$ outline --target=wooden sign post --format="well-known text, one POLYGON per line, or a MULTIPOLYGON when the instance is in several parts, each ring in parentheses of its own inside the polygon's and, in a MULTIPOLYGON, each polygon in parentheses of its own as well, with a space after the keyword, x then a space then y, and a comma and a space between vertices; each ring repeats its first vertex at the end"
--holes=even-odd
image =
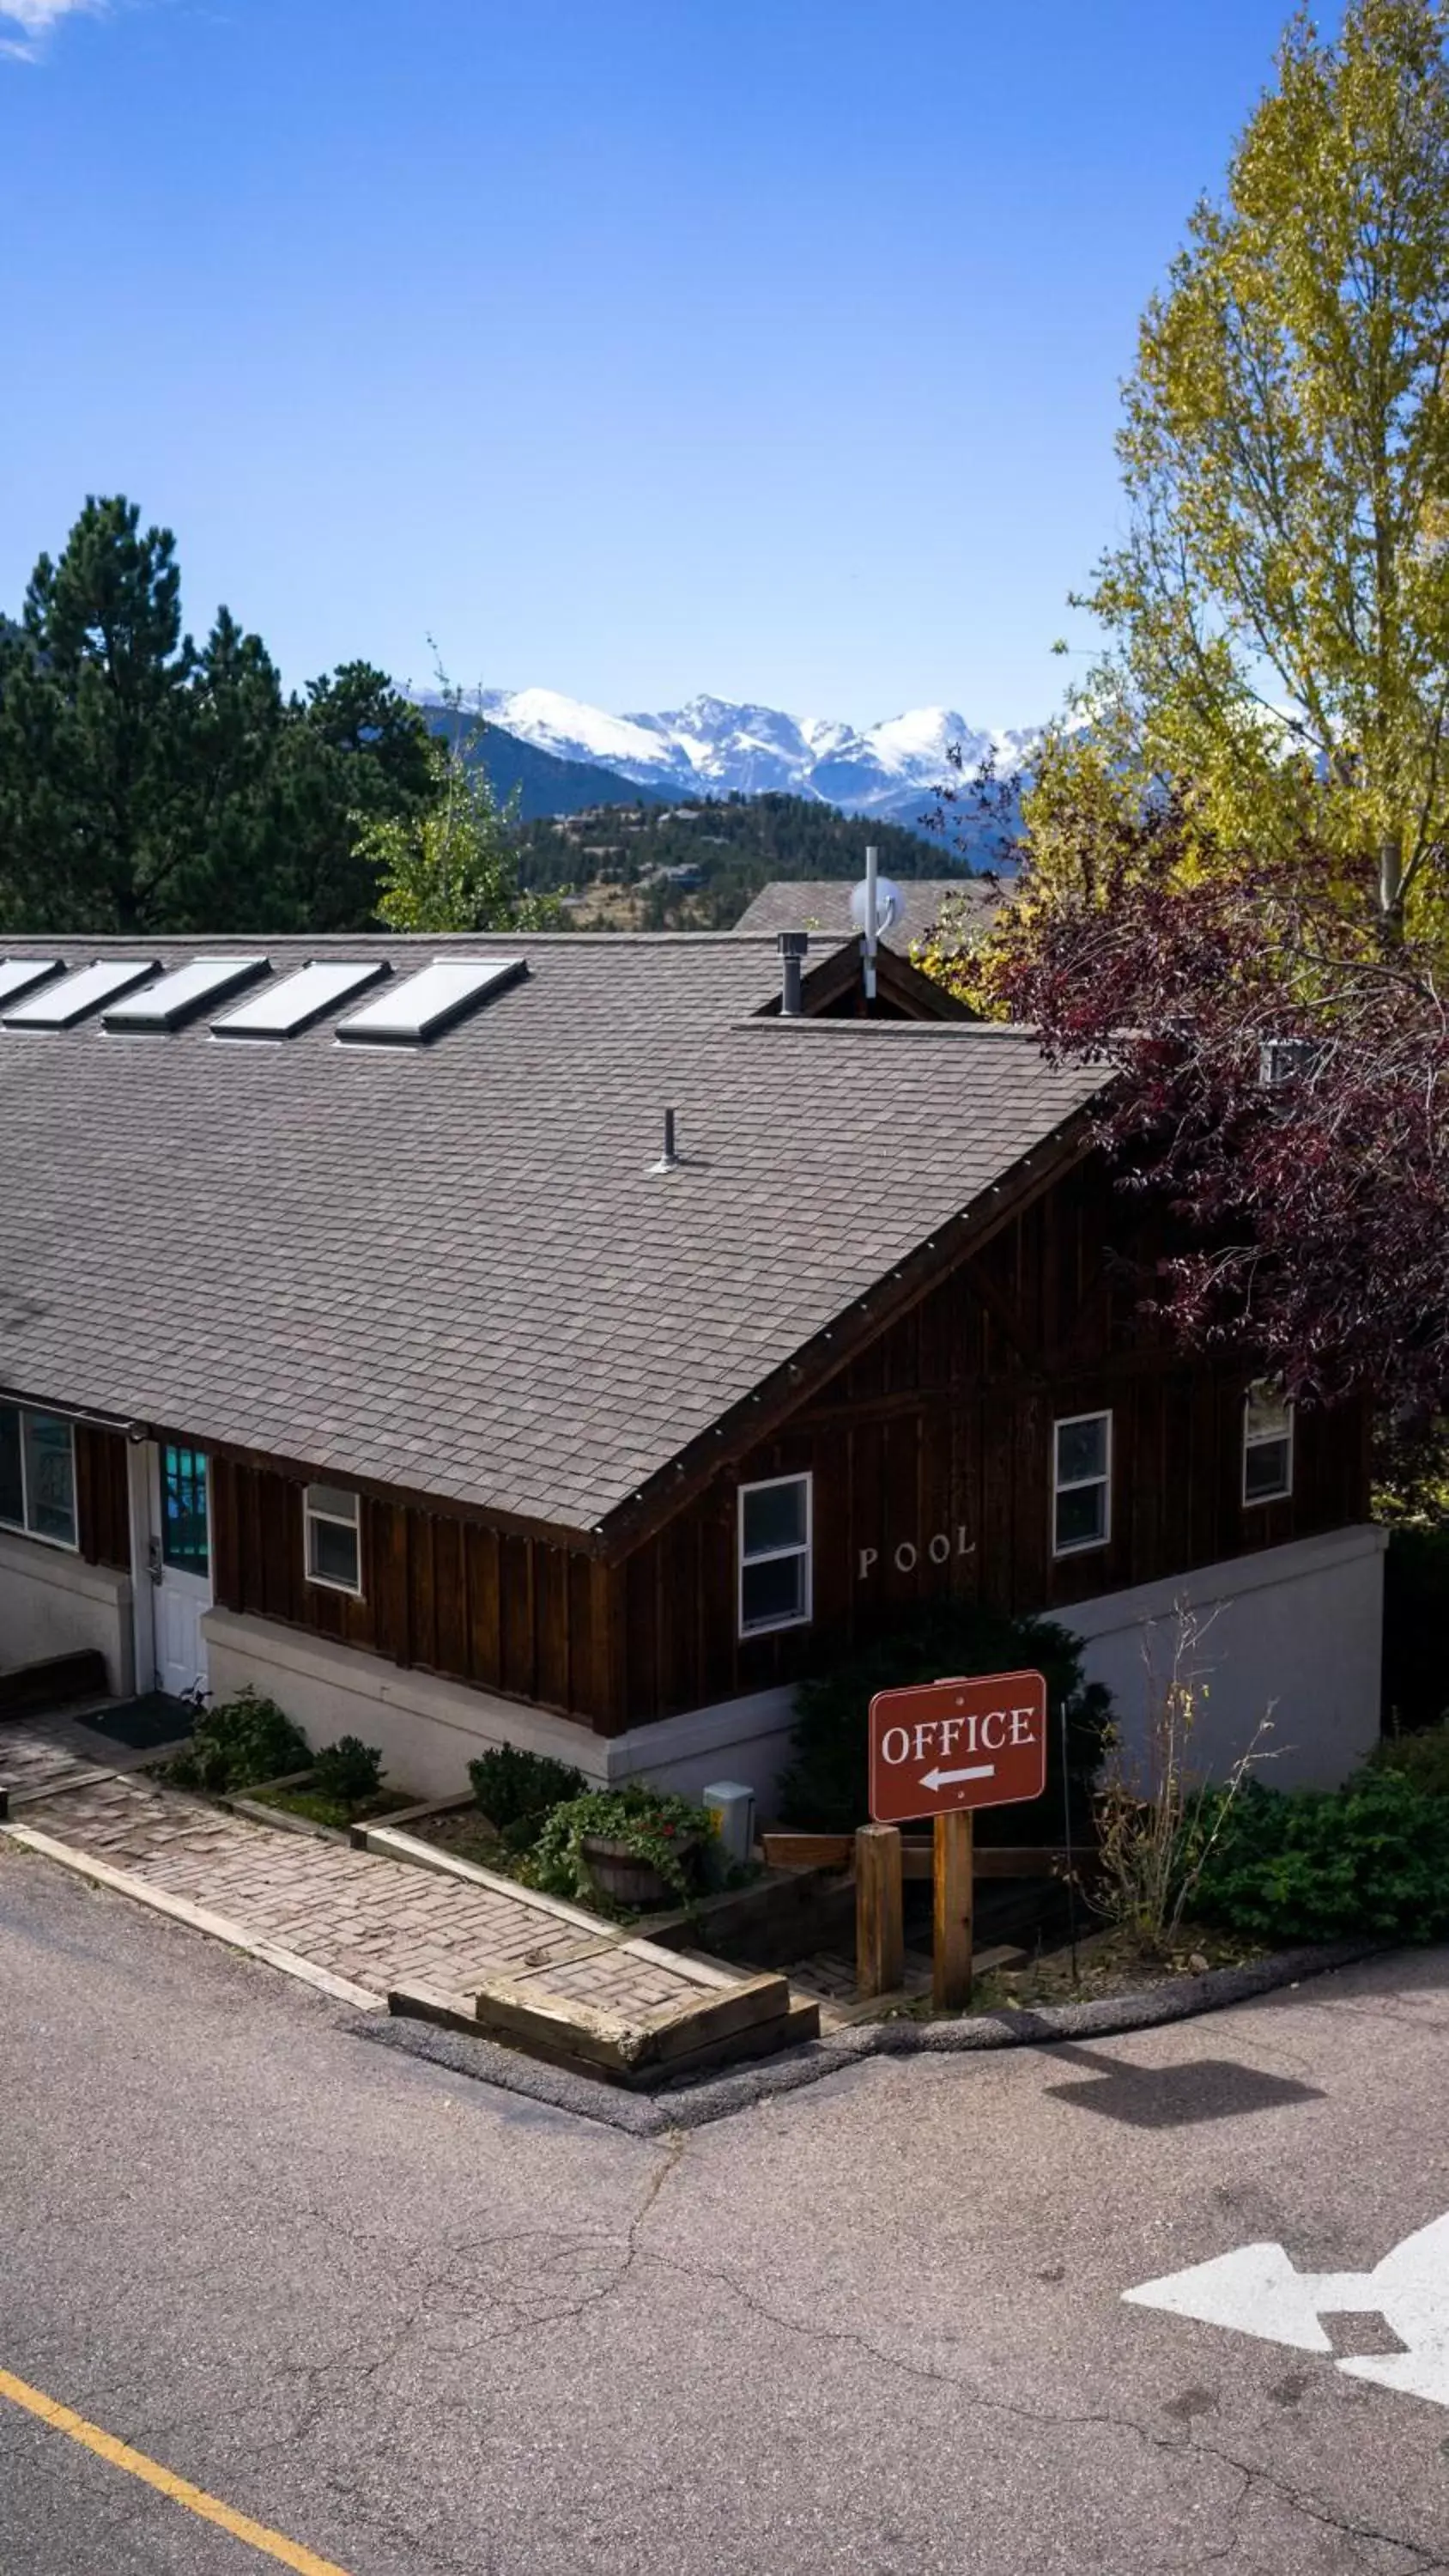
POLYGON ((901 1836, 897 1827, 875 1823, 859 1828, 855 1838, 857 1937, 857 1989, 862 1996, 870 1997, 898 1991, 904 1978, 903 1882, 901 1836))
POLYGON ((895 1924, 901 1923, 901 1853, 899 1832, 886 1832, 904 1822, 931 1815, 933 1824, 933 2001, 938 2009, 960 2009, 971 2001, 974 1922, 974 1811, 980 1807, 1036 1799, 1046 1790, 1047 1688, 1041 1673, 1020 1672, 981 1678, 951 1679, 876 1694, 870 1705, 870 1810, 875 1822, 856 1836, 858 1982, 862 1995, 891 1991, 903 1973, 903 1934, 897 1931, 894 1948, 884 1949, 879 1927, 888 1904, 895 1924), (895 1966, 893 1983, 867 1982, 895 1966))
POLYGON ((974 1831, 972 1811, 968 1809, 935 1816, 933 1831, 933 2002, 938 2009, 962 2009, 972 2001, 974 1887, 973 1855, 974 1831))

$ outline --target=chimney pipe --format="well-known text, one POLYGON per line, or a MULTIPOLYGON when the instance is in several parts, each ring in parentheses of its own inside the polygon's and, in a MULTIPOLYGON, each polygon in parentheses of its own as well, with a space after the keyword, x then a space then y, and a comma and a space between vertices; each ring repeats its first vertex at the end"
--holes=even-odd
POLYGON ((878 850, 873 844, 866 849, 866 915, 864 945, 864 989, 867 1002, 872 1004, 876 997, 876 966, 878 910, 878 850))
POLYGON ((781 1016, 802 1016, 802 997, 803 961, 809 946, 809 934, 804 931, 782 931, 778 936, 778 948, 782 963, 781 1016))
POLYGON ((662 1157, 649 1167, 651 1175, 657 1175, 671 1173, 679 1168, 681 1159, 676 1149, 676 1111, 671 1107, 664 1109, 664 1141, 662 1157))

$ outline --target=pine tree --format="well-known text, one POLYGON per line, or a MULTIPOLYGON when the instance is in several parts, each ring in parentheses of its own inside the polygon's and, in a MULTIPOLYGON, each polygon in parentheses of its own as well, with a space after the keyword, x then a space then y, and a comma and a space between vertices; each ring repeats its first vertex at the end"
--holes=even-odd
POLYGON ((141 527, 138 507, 117 497, 88 500, 58 561, 40 557, 17 625, 0 621, 0 920, 16 930, 117 932, 137 936, 164 931, 327 931, 368 926, 377 889, 372 861, 360 851, 357 816, 406 818, 433 795, 428 733, 421 715, 371 666, 356 661, 289 697, 265 646, 222 607, 200 652, 181 628, 180 578, 170 531, 141 527))

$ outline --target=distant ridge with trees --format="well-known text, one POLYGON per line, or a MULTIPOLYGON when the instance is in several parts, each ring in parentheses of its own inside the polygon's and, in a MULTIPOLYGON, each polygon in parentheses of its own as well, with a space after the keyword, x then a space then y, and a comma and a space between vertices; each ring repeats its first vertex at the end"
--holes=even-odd
MULTIPOLYGON (((882 874, 903 878, 938 877, 951 872, 948 853, 914 831, 786 793, 625 806, 598 803, 590 810, 524 822, 518 826, 519 882, 538 893, 577 891, 574 919, 591 926, 730 929, 762 886, 781 878, 858 881, 865 873, 867 846, 876 847, 882 874)), ((482 737, 485 758, 495 738, 491 730, 482 737)))

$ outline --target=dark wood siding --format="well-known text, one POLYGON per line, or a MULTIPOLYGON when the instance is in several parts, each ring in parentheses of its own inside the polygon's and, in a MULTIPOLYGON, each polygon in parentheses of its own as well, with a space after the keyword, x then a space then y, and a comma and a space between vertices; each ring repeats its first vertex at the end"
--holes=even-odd
POLYGON ((1241 1503, 1243 1365, 1188 1362, 1140 1317, 1137 1260, 1149 1248, 1148 1221, 1136 1221, 1096 1167, 1067 1178, 949 1275, 804 1406, 786 1429, 743 1457, 626 1563, 625 1665, 616 1706, 630 1724, 766 1688, 808 1670, 825 1643, 868 1632, 913 1600, 951 1594, 1008 1610, 1070 1610, 1072 1603, 1349 1524, 1369 1516, 1367 1422, 1363 1407, 1298 1414, 1293 1496, 1251 1509, 1241 1503), (808 1627, 739 1638, 734 1601, 737 1485, 808 1469, 814 1473, 814 1615, 808 1627), (1057 1559, 1052 1552, 1052 1450, 1055 1419, 1100 1410, 1113 1414, 1113 1521, 1109 1544, 1057 1559))
MULTIPOLYGON (((945 1275, 772 1435, 718 1474, 654 1535, 613 1565, 461 1515, 364 1497, 361 1600, 304 1581, 301 1478, 221 1457, 213 1462, 214 1585, 219 1602, 587 1721, 606 1732, 770 1687, 808 1670, 828 1643, 864 1632, 920 1598, 950 1594, 1014 1610, 1048 1610, 1367 1518, 1367 1421, 1361 1407, 1299 1415, 1292 1498, 1249 1510, 1241 1502, 1243 1365, 1186 1362, 1140 1316, 1139 1262, 1153 1251, 1153 1229, 1091 1164, 1068 1175, 945 1275), (739 1484, 807 1470, 814 1474, 813 1616, 807 1627, 743 1639, 737 1635, 736 1531, 739 1484), (1113 1413, 1113 1505, 1110 1544, 1057 1560, 1051 1548, 1052 1425, 1056 1418, 1101 1409, 1113 1413)), ((116 1492, 124 1522, 124 1459, 116 1492)))
POLYGON ((573 1715, 603 1718, 607 1702, 600 1595, 589 1560, 566 1549, 499 1533, 475 1520, 363 1496, 362 1510, 362 1598, 309 1583, 304 1575, 302 1480, 292 1476, 217 1456, 212 1462, 213 1582, 219 1605, 287 1622, 344 1644, 573 1715))
POLYGON ((126 1570, 130 1567, 127 1443, 123 1433, 84 1423, 75 1424, 77 1538, 81 1554, 88 1561, 126 1570))

